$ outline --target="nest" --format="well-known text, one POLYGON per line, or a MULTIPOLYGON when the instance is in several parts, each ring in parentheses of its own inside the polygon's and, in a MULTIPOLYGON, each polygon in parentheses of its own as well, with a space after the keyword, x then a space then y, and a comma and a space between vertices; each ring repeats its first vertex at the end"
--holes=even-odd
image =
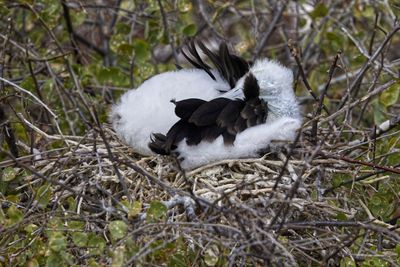
MULTIPOLYGON (((385 253, 385 248, 393 249, 400 240, 398 229, 373 217, 365 204, 359 198, 357 205, 348 199, 347 192, 335 193, 332 185, 332 177, 339 174, 358 173, 371 174, 371 170, 361 170, 359 166, 341 159, 325 156, 335 151, 346 149, 352 146, 344 144, 332 147, 328 136, 318 146, 309 142, 309 131, 305 128, 299 139, 289 150, 275 151, 255 159, 224 160, 186 172, 180 170, 178 161, 170 157, 141 157, 121 142, 107 125, 88 133, 84 138, 65 137, 57 136, 69 146, 65 150, 36 155, 36 162, 30 166, 19 161, 19 167, 30 171, 32 175, 27 177, 24 187, 46 182, 52 185, 53 196, 48 206, 57 205, 62 209, 30 219, 32 223, 49 226, 54 215, 67 225, 69 220, 83 220, 87 231, 102 233, 107 240, 112 251, 125 251, 133 248, 128 239, 136 244, 137 250, 133 250, 130 257, 123 260, 128 264, 149 261, 164 262, 166 258, 157 258, 153 253, 169 247, 174 256, 200 250, 196 257, 202 258, 207 265, 214 265, 221 261, 230 264, 275 264, 285 266, 294 266, 298 264, 316 264, 337 265, 344 259, 363 259, 376 254, 370 249, 379 234, 382 241, 382 255, 394 256, 385 253), (117 241, 110 238, 108 224, 116 220, 123 221, 128 227, 126 235, 117 241), (354 242, 358 242, 358 251, 354 251, 354 242), (72 207, 71 198, 78 204, 72 207), (369 220, 361 219, 369 216, 369 220)), ((98 255, 98 261, 108 265, 111 259, 105 255, 98 255)), ((30 209, 36 209, 40 203, 34 202, 30 209)), ((77 250, 75 254, 83 256, 86 252, 77 250)), ((323 136, 330 131, 321 130, 319 134, 323 136)))

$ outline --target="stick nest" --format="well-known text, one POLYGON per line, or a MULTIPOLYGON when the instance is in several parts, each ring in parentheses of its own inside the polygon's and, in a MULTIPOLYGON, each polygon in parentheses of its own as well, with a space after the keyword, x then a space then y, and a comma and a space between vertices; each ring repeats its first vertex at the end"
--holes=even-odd
MULTIPOLYGON (((187 172, 180 171, 176 160, 170 157, 141 157, 121 142, 107 126, 103 126, 99 133, 99 129, 91 131, 84 138, 62 137, 67 146, 65 150, 36 156, 37 161, 27 170, 34 168, 36 172, 26 178, 26 183, 18 190, 43 183, 50 184, 52 193, 47 206, 57 207, 48 213, 26 216, 30 223, 51 228, 55 216, 66 227, 71 220, 85 221, 85 231, 100 233, 106 238, 111 250, 124 251, 134 248, 128 258, 123 258, 127 263, 146 262, 152 257, 161 262, 166 255, 155 257, 157 251, 169 249, 176 254, 182 248, 188 253, 196 251, 207 265, 213 265, 220 261, 234 263, 248 262, 258 264, 266 262, 288 266, 314 263, 336 265, 344 258, 364 259, 377 254, 370 249, 380 237, 382 255, 395 258, 391 251, 399 240, 399 230, 374 217, 362 198, 358 199, 355 188, 353 194, 357 200, 351 199, 352 189, 336 191, 332 184, 335 177, 356 173, 369 175, 373 171, 363 169, 358 165, 324 155, 352 148, 345 144, 329 145, 334 140, 328 136, 318 147, 309 142, 309 129, 304 128, 300 139, 291 149, 268 153, 260 158, 227 160, 215 163, 187 172), (124 225, 124 235, 116 238, 110 226, 115 220, 124 225), (135 245, 129 245, 131 240, 135 245)), ((29 205, 31 210, 42 209, 40 197, 29 205)), ((110 257, 99 255, 97 259, 105 264, 110 264, 110 257)), ((77 254, 83 256, 86 252, 77 250, 77 254)))

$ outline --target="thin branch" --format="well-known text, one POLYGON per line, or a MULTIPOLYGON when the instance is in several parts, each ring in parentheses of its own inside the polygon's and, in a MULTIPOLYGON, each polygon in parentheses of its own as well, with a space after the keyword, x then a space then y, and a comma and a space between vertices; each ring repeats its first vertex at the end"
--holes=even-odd
MULTIPOLYGON (((396 25, 392 30, 391 32, 387 34, 385 38, 380 45, 375 51, 371 57, 365 62, 363 66, 360 70, 350 86, 349 91, 351 94, 355 89, 357 87, 358 87, 362 80, 366 72, 374 62, 375 60, 383 50, 388 42, 392 39, 392 38, 400 29, 400 25, 396 25)), ((345 104, 348 98, 351 97, 347 93, 343 98, 339 106, 340 110, 345 104)))
POLYGON ((179 64, 177 52, 175 48, 174 40, 171 35, 169 31, 169 29, 167 17, 164 10, 161 0, 157 0, 160 11, 162 18, 164 29, 166 35, 170 45, 171 45, 172 52, 175 62, 175 64, 179 64))
POLYGON ((313 116, 315 119, 312 126, 311 137, 315 145, 317 141, 318 122, 318 118, 321 114, 324 98, 327 93, 329 87, 336 68, 337 62, 341 53, 341 51, 339 51, 335 57, 333 61, 329 70, 328 76, 328 80, 326 83, 325 87, 320 96, 317 109, 315 111, 313 116))
POLYGON ((52 116, 54 119, 58 119, 58 116, 42 101, 35 95, 33 94, 29 91, 10 81, 5 79, 2 77, 0 77, 0 81, 2 81, 12 86, 22 92, 30 96, 31 97, 47 110, 52 116))
MULTIPOLYGON (((292 55, 294 58, 296 62, 299 69, 300 76, 302 77, 302 80, 306 88, 309 93, 313 98, 315 102, 319 102, 317 95, 314 93, 309 83, 306 75, 303 68, 302 64, 300 60, 298 51, 296 47, 290 43, 288 45, 292 55)), ((328 110, 324 104, 323 107, 322 107, 327 114, 330 114, 328 110)))
POLYGON ((258 58, 265 47, 269 39, 272 35, 276 28, 278 22, 281 20, 282 16, 287 4, 287 1, 277 1, 276 4, 276 8, 274 8, 274 17, 273 17, 271 22, 268 27, 268 28, 263 35, 258 43, 254 54, 253 59, 254 60, 258 58))
POLYGON ((349 109, 350 109, 366 101, 382 92, 397 82, 394 80, 392 80, 378 87, 377 88, 361 98, 351 103, 347 106, 340 109, 326 118, 322 119, 320 123, 325 123, 331 121, 344 113, 349 109))

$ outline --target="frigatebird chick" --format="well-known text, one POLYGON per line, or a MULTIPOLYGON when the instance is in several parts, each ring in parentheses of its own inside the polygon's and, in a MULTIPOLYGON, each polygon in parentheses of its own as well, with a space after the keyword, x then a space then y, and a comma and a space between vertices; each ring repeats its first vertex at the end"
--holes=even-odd
POLYGON ((213 68, 202 60, 193 41, 187 45, 187 52, 182 51, 183 56, 196 68, 168 72, 157 75, 144 82, 141 86, 124 94, 119 104, 113 107, 111 115, 113 126, 119 136, 139 153, 145 155, 160 154, 164 155, 177 154, 183 169, 191 169, 217 160, 258 156, 258 152, 271 145, 271 141, 290 141, 294 139, 301 124, 301 118, 297 101, 292 88, 293 76, 291 71, 277 62, 266 59, 257 60, 253 64, 229 52, 226 44, 222 43, 217 52, 212 52, 199 41, 198 46, 213 64, 213 68))

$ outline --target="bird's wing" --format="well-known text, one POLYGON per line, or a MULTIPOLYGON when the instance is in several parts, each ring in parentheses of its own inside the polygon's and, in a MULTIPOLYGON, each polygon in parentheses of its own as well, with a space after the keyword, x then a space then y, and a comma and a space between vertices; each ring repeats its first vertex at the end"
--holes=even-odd
POLYGON ((175 106, 175 114, 181 119, 173 125, 166 135, 158 134, 153 134, 151 143, 148 145, 155 153, 162 154, 168 154, 176 148, 177 144, 185 138, 188 145, 197 145, 203 140, 211 142, 222 135, 225 145, 232 145, 235 140, 237 134, 248 128, 261 124, 265 122, 268 114, 268 110, 267 103, 259 98, 259 88, 254 76, 248 75, 244 83, 243 92, 246 98, 242 99, 218 98, 208 101, 197 99, 188 99, 174 102, 175 106))
MULTIPOLYGON (((209 49, 201 42, 197 42, 197 44, 205 55, 206 55, 220 75, 224 79, 228 82, 231 88, 234 88, 238 80, 246 74, 249 70, 250 65, 247 61, 240 57, 230 53, 225 42, 220 44, 218 52, 213 52, 209 49)), ((182 53, 185 58, 196 68, 204 70, 212 79, 216 80, 215 76, 212 72, 210 66, 206 64, 200 56, 196 48, 196 43, 192 40, 186 45, 187 53, 182 49, 182 53)))

